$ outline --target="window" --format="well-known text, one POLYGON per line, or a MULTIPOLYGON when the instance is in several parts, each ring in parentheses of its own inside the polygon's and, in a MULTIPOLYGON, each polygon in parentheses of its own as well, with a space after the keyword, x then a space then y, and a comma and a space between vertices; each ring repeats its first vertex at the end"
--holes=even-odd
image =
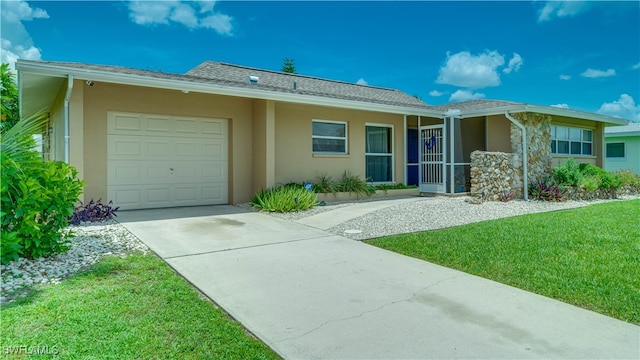
POLYGON ((314 154, 347 154, 347 122, 328 121, 312 120, 312 149, 314 154))
POLYGON ((592 130, 570 127, 551 125, 551 154, 558 154, 583 155, 593 155, 592 147, 593 145, 592 134, 592 130))
POLYGON ((366 125, 366 148, 365 152, 366 160, 366 175, 367 181, 376 183, 393 182, 393 127, 385 125, 366 125))
POLYGON ((607 143, 606 146, 606 157, 609 158, 624 158, 625 156, 625 143, 623 142, 619 142, 617 143, 607 143))

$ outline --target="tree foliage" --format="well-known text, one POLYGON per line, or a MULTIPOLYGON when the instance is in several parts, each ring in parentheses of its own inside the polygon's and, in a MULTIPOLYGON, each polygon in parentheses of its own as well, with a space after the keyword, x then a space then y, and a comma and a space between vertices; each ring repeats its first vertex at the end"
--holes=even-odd
POLYGON ((19 118, 18 95, 18 89, 14 78, 14 74, 10 71, 8 64, 4 63, 0 65, 1 88, 0 93, 0 132, 4 133, 14 126, 18 122, 19 118))
POLYGON ((283 65, 281 71, 287 73, 295 74, 297 73, 295 68, 294 59, 286 58, 284 58, 283 61, 283 65))

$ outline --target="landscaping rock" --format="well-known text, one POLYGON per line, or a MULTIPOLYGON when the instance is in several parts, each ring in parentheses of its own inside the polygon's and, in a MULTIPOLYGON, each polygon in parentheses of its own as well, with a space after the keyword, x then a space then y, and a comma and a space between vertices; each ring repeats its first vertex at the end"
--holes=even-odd
POLYGON ((0 265, 1 281, 0 285, 1 293, 0 304, 11 302, 24 295, 24 288, 36 284, 59 284, 61 280, 99 261, 104 257, 113 255, 126 256, 134 252, 148 253, 149 249, 140 240, 115 221, 111 221, 68 227, 74 234, 70 242, 70 248, 67 252, 36 259, 28 259, 22 258, 5 265, 0 265))

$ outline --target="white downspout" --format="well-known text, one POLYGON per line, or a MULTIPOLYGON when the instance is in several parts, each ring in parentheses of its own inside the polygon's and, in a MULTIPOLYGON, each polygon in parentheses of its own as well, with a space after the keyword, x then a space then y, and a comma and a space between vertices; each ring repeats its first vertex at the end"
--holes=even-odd
POLYGON ((514 118, 507 112, 505 112, 505 117, 521 129, 522 136, 523 152, 523 174, 524 200, 528 202, 528 162, 527 145, 526 128, 519 122, 514 118))
POLYGON ((64 100, 64 162, 68 164, 69 162, 69 156, 70 151, 69 142, 70 137, 69 124, 69 104, 72 91, 73 87, 73 75, 69 74, 68 77, 68 82, 67 89, 64 100))

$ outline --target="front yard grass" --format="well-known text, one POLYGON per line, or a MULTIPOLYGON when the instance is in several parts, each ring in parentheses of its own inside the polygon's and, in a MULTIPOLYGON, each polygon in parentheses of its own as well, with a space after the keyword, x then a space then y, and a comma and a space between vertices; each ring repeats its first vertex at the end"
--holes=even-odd
POLYGON ((236 322, 231 319, 220 309, 204 298, 182 278, 173 272, 164 262, 152 255, 135 255, 125 258, 113 257, 107 258, 96 264, 87 271, 65 280, 60 284, 42 286, 35 289, 25 298, 1 307, 1 327, 3 352, 20 351, 19 346, 28 346, 15 358, 23 358, 28 352, 44 350, 66 359, 85 359, 89 358, 114 359, 273 359, 279 358, 271 349, 250 335, 236 322))
POLYGON ((640 324, 640 199, 596 204, 583 208, 547 213, 534 214, 484 222, 435 231, 400 235, 368 240, 369 244, 483 277, 529 291, 550 297, 635 324, 640 324))

